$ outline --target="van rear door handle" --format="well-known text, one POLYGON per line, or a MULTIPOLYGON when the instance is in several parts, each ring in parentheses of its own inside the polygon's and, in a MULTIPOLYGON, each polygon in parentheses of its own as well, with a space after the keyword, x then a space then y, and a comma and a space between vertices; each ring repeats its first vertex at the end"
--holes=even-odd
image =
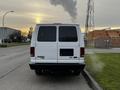
POLYGON ((75 58, 79 58, 76 56, 72 57, 75 58))
POLYGON ((44 59, 46 57, 44 56, 37 56, 37 58, 44 59))

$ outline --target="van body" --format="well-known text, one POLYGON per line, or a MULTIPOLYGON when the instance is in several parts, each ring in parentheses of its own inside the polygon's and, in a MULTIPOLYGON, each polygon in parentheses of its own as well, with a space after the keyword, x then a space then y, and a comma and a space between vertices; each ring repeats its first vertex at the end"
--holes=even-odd
POLYGON ((78 24, 37 24, 34 31, 32 35, 30 51, 31 56, 31 60, 29 64, 31 69, 34 70, 35 70, 36 74, 40 74, 47 70, 52 71, 70 71, 75 74, 77 75, 83 70, 85 66, 84 57, 84 38, 80 30, 80 28, 78 24))

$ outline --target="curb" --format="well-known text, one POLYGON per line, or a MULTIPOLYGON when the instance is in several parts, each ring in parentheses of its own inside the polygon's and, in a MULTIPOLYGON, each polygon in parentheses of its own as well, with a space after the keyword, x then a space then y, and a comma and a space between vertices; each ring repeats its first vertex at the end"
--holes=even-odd
POLYGON ((82 74, 88 83, 90 87, 94 90, 103 90, 99 85, 92 77, 85 69, 82 73, 82 74))

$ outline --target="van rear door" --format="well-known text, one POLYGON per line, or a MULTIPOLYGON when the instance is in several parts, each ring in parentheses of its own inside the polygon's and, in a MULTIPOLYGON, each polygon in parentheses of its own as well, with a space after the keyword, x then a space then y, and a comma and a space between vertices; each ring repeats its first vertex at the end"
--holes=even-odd
POLYGON ((79 38, 79 34, 78 30, 76 26, 59 26, 59 34, 58 38, 59 36, 58 40, 59 38, 58 43, 58 63, 78 63, 80 58, 80 45, 79 38))
POLYGON ((46 26, 40 26, 38 31, 37 38, 36 47, 35 52, 36 62, 39 63, 57 63, 57 43, 56 39, 57 35, 57 27, 55 26, 48 26, 44 25, 46 26))

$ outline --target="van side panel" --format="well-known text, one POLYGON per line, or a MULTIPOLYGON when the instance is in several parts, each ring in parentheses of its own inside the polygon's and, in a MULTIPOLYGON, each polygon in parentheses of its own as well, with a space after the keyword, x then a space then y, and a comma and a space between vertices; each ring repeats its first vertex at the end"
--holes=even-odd
MULTIPOLYGON (((34 32, 33 30, 31 41, 31 45, 30 48, 33 47, 35 48, 36 46, 36 32, 38 28, 37 27, 36 25, 34 32)), ((31 62, 29 63, 34 63, 32 64, 36 63, 36 61, 35 57, 29 57, 31 58, 31 62)))

